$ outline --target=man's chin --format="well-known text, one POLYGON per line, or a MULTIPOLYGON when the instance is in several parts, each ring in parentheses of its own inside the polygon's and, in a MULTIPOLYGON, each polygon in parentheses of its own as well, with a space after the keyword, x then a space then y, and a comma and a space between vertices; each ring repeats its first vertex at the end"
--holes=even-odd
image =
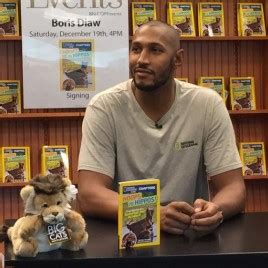
POLYGON ((156 89, 155 85, 152 84, 140 83, 136 81, 134 82, 136 87, 136 88, 142 91, 146 92, 150 92, 155 90, 156 89))

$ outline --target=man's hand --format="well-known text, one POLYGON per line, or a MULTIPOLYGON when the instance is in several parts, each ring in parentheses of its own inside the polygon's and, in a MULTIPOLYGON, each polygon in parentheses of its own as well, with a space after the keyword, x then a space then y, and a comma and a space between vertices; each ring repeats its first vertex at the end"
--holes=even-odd
POLYGON ((161 230, 173 234, 179 234, 177 235, 183 234, 186 229, 188 229, 191 223, 191 216, 192 216, 194 212, 194 208, 192 206, 185 202, 172 202, 165 206, 161 206, 160 213, 160 222, 161 230))
POLYGON ((194 212, 191 217, 191 228, 197 231, 204 232, 208 233, 214 231, 220 224, 223 220, 223 216, 222 212, 220 208, 217 204, 201 199, 197 199, 194 203, 194 212))

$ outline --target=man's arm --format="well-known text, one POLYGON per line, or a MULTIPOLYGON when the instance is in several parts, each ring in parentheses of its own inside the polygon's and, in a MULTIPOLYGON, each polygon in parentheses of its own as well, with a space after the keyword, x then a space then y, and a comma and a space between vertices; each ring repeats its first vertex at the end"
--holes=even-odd
POLYGON ((86 216, 90 216, 111 219, 117 220, 118 206, 118 194, 112 190, 112 178, 106 175, 96 172, 84 170, 79 171, 78 194, 78 200, 80 209, 82 213, 86 216))

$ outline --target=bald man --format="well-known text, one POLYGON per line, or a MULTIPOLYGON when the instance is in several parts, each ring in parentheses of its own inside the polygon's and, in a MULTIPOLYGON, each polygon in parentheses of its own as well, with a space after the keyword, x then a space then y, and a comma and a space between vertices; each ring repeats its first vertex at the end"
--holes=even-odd
POLYGON ((241 174, 241 163, 237 149, 232 124, 224 103, 219 95, 213 91, 174 79, 175 70, 180 67, 182 63, 183 51, 180 47, 179 37, 177 31, 167 24, 157 21, 152 21, 138 28, 133 38, 129 56, 132 79, 115 86, 93 97, 87 108, 82 129, 82 139, 79 160, 79 201, 81 209, 84 215, 113 219, 117 220, 118 203, 117 182, 136 179, 159 178, 161 186, 161 229, 172 234, 184 234, 188 229, 208 233, 216 229, 223 220, 243 211, 245 204, 245 187, 241 174), (207 179, 208 175, 215 190, 215 195, 209 200, 207 179))

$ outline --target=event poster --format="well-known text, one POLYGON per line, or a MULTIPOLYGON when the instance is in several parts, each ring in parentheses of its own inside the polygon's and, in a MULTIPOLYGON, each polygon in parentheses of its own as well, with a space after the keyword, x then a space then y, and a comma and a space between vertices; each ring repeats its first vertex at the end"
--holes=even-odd
POLYGON ((85 107, 94 95, 129 78, 128 57, 129 44, 128 25, 128 1, 120 0, 26 0, 21 2, 22 37, 23 53, 23 86, 24 108, 28 109, 45 108, 74 108, 85 107))

